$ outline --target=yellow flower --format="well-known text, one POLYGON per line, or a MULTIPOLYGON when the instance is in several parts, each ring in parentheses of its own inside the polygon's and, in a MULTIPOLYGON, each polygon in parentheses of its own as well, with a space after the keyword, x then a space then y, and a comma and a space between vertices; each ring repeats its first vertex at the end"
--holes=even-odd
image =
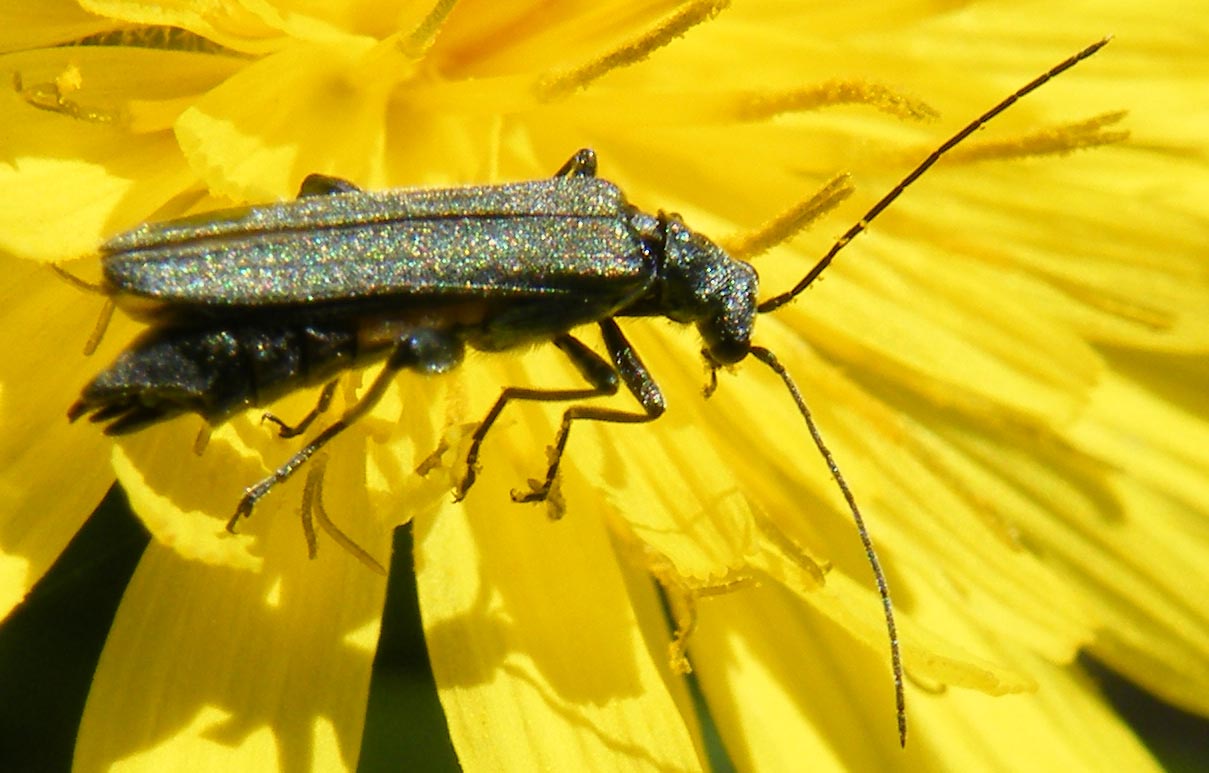
MULTIPOLYGON (((482 448, 480 480, 462 503, 449 502, 473 426, 506 385, 577 389, 579 377, 549 346, 518 355, 475 355, 448 377, 402 374, 374 413, 330 445, 325 508, 370 556, 387 559, 393 526, 410 523, 424 632, 451 739, 465 769, 699 768, 706 764, 700 724, 659 597, 690 636, 686 652, 726 752, 741 769, 1154 768, 1147 751, 1105 703, 1076 657, 1084 652, 1184 710, 1209 715, 1208 426, 1204 413, 1209 290, 1204 36, 1180 6, 1137 10, 1124 4, 841 4, 813 10, 789 2, 587 3, 158 3, 88 0, 0 12, 0 60, 15 87, 0 94, 0 254, 6 266, 0 363, 3 403, 0 603, 11 610, 51 564, 116 477, 154 538, 126 591, 95 675, 75 749, 76 766, 352 768, 357 762, 386 582, 330 543, 310 562, 298 520, 302 481, 283 484, 230 536, 222 530, 240 493, 295 451, 249 413, 217 428, 200 458, 191 453, 201 422, 184 417, 112 443, 93 426, 63 420, 80 387, 138 332, 119 314, 93 359, 78 355, 102 303, 58 279, 46 263, 95 280, 99 242, 138 223, 239 203, 291 198, 308 172, 336 174, 367 188, 533 179, 550 175, 579 146, 596 148, 604 175, 645 210, 679 211, 696 230, 720 239, 747 232, 847 170, 858 193, 806 233, 756 259, 765 298, 792 286, 838 234, 950 132, 1034 75, 1109 29, 1119 38, 1106 52, 1044 88, 955 151, 852 244, 803 298, 759 320, 754 341, 775 351, 796 378, 870 523, 897 604, 912 740, 899 750, 881 609, 848 512, 780 381, 746 362, 705 401, 697 335, 659 319, 622 322, 668 399, 669 413, 651 426, 578 425, 566 451, 558 523, 506 494, 542 472, 561 406, 511 405, 482 448)), ((296 393, 271 408, 287 420, 307 412, 316 396, 296 393)), ((601 404, 633 409, 626 394, 601 404)), ((356 394, 347 384, 331 415, 356 394)))

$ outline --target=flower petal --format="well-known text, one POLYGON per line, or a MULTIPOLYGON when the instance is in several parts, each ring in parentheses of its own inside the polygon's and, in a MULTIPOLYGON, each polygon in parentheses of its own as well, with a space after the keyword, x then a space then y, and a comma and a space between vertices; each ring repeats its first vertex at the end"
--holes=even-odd
MULTIPOLYGON (((181 159, 174 137, 166 131, 132 134, 121 121, 83 120, 48 110, 33 109, 17 91, 0 91, 0 102, 7 115, 19 114, 21 119, 6 126, 6 163, 0 163, 0 247, 25 258, 59 262, 93 252, 100 243, 115 232, 145 219, 196 181, 181 159)), ((74 55, 61 48, 4 56, 5 65, 21 72, 27 88, 36 81, 52 80, 67 67, 79 67, 70 60, 79 59, 84 65, 101 61, 107 68, 115 62, 157 64, 169 72, 178 72, 176 65, 208 59, 194 55, 143 54, 127 56, 89 53, 74 55)), ((109 79, 98 79, 96 101, 80 109, 120 112, 131 98, 155 98, 151 92, 130 87, 123 91, 109 79)), ((81 70, 85 89, 92 89, 91 70, 81 70)), ((187 81, 195 87, 207 77, 187 81)), ((168 96, 162 88, 157 90, 160 98, 168 96)), ((74 95, 89 101, 94 97, 74 95)))
MULTIPOLYGON (((81 769, 106 769, 120 762, 129 769, 311 769, 331 764, 356 767, 377 631, 386 584, 384 579, 330 544, 322 543, 317 561, 308 561, 296 518, 297 498, 285 506, 265 505, 245 527, 265 550, 261 572, 200 564, 152 542, 126 592, 102 654, 81 725, 74 764, 81 769)), ((389 532, 351 520, 341 525, 374 556, 389 553, 389 532)), ((367 511, 364 498, 347 489, 341 499, 341 511, 367 511)))
MULTIPOLYGON (((701 626, 691 648, 697 673, 728 752, 740 770, 793 770, 809 759, 813 770, 953 770, 985 767, 987 760, 1014 760, 1036 769, 1159 769, 1143 747, 1095 695, 1095 691, 1079 673, 1001 649, 998 659, 1020 659, 1021 671, 1044 672, 1042 692, 996 698, 959 689, 939 690, 908 681, 908 743, 900 750, 894 720, 891 680, 880 655, 852 649, 849 636, 824 618, 807 612, 778 588, 762 588, 749 593, 712 599, 701 606, 701 626)), ((969 634, 976 634, 977 621, 970 620, 969 634)), ((982 644, 997 647, 992 636, 982 644)))
POLYGON ((83 11, 75 0, 45 0, 37 3, 9 3, 0 8, 0 51, 7 51, 39 48, 77 39, 113 28, 114 23, 83 11))
POLYGON ((239 51, 262 53, 269 51, 281 43, 281 36, 273 27, 265 23, 258 14, 248 8, 254 3, 238 2, 216 2, 212 0, 172 0, 168 2, 149 2, 145 0, 80 0, 80 6, 93 13, 137 25, 156 27, 176 27, 190 31, 201 37, 239 51))
POLYGON ((354 49, 298 44, 251 64, 200 99, 178 119, 176 130, 183 152, 211 190, 243 202, 294 196, 303 177, 312 172, 335 173, 367 184, 382 183, 387 99, 394 82, 405 74, 406 62, 386 49, 382 54, 388 61, 366 61, 367 47, 354 49), (399 66, 400 72, 390 79, 377 79, 366 76, 369 66, 399 66), (299 138, 316 138, 302 143, 299 138))
MULTIPOLYGON (((5 280, 0 292, 4 334, 0 340, 0 461, 0 618, 8 613, 52 563, 113 482, 113 474, 105 460, 107 441, 91 426, 69 425, 65 413, 78 394, 82 347, 101 304, 58 279, 45 266, 0 256, 0 264, 5 280), (72 485, 62 485, 66 474, 72 485), (75 343, 65 350, 64 341, 75 343)), ((102 344, 99 357, 113 356, 127 326, 115 325, 115 334, 102 344)))
POLYGON ((643 640, 599 510, 582 490, 566 519, 553 524, 532 508, 512 506, 503 495, 510 476, 532 475, 533 465, 522 458, 505 470, 498 458, 485 459, 483 476, 462 507, 448 506, 433 519, 416 520, 417 579, 421 606, 433 670, 460 762, 466 769, 520 769, 538 766, 564 770, 615 769, 618 765, 692 770, 701 766, 687 719, 666 684, 666 650, 656 649, 643 640))
MULTIPOLYGON (((1109 475, 1119 512, 1116 518, 1084 512, 1070 522, 1082 545, 1063 554, 1064 571, 1094 599, 1105 626, 1091 651, 1168 700, 1192 711, 1209 714, 1209 576, 1204 570, 1203 546, 1209 538, 1201 513, 1209 494, 1201 459, 1209 437, 1209 425, 1202 410, 1203 392, 1186 405, 1179 398, 1162 399, 1139 383, 1114 375, 1101 385, 1086 416, 1073 428, 1072 437, 1086 453, 1101 458, 1119 471, 1109 475)), ((1146 380, 1156 384, 1181 384, 1188 378, 1179 361, 1169 362, 1147 361, 1146 380)))

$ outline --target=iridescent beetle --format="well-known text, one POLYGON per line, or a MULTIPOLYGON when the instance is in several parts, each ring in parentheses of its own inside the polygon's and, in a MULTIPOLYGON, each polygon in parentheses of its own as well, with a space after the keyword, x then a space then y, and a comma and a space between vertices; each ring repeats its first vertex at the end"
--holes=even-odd
MULTIPOLYGON (((565 409, 544 481, 512 496, 517 501, 544 500, 555 480, 573 422, 640 423, 656 420, 665 410, 663 394, 616 322, 621 317, 663 317, 697 326, 710 372, 753 356, 781 377, 848 504, 875 575, 891 643, 900 737, 906 735, 901 658, 886 581, 857 505, 794 382, 772 352, 751 342, 757 315, 771 312, 797 297, 825 270, 837 253, 942 156, 1022 97, 1107 45, 1106 38, 1072 56, 1013 93, 944 142, 869 210, 792 289, 759 303, 756 270, 690 229, 677 215, 647 214, 630 205, 616 185, 596 177, 596 156, 581 149, 551 179, 490 186, 366 192, 341 179, 311 174, 294 201, 234 209, 138 227, 102 245, 104 290, 117 303, 151 327, 87 386, 67 414, 72 421, 86 415, 112 435, 129 433, 183 413, 197 413, 213 424, 302 387, 328 382, 320 406, 330 397, 334 375, 367 362, 385 360, 384 367, 359 400, 276 471, 245 491, 227 528, 249 515, 259 499, 293 474, 322 447, 373 407, 401 368, 436 374, 457 367, 467 346, 492 353, 547 340, 564 352, 590 387, 577 390, 505 388, 473 435, 464 476, 454 495, 460 499, 474 482, 478 451, 488 431, 509 401, 567 402, 615 394, 623 382, 643 410, 626 411, 575 404, 565 409), (569 332, 592 322, 600 328, 608 358, 603 358, 569 332)), ((316 409, 298 427, 281 426, 281 435, 297 434, 319 414, 316 409)))

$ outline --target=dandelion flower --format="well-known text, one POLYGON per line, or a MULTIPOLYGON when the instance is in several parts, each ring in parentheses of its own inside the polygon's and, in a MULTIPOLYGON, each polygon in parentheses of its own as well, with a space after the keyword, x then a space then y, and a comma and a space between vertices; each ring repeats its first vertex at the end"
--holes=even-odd
MULTIPOLYGON (((101 304, 58 278, 46 264, 95 280, 97 244, 137 223, 293 196, 307 173, 330 173, 369 188, 524 180, 548 176, 580 146, 596 149, 605 175, 642 209, 677 211, 701 234, 736 239, 847 171, 856 192, 809 230, 755 260, 765 297, 792 286, 840 232, 953 129, 1107 28, 1118 36, 1110 50, 1031 97, 959 148, 882 217, 795 303, 760 319, 755 337, 793 372, 871 525, 897 606, 912 740, 900 750, 880 605, 846 507, 776 376, 744 363, 705 401, 697 335, 657 318, 622 323, 667 397, 669 413, 654 424, 577 426, 566 451, 555 523, 506 494, 541 473, 562 406, 513 404, 483 444, 479 481, 462 503, 450 502, 468 436, 505 385, 579 388, 578 376, 549 346, 516 355, 474 356, 446 377, 401 374, 374 412, 330 445, 325 508, 369 555, 387 559, 394 527, 407 523, 415 538, 414 570, 433 672, 458 760, 465 769, 700 768, 707 764, 697 707, 710 715, 729 758, 741 769, 1155 768, 1154 760, 1099 694, 1078 658, 1082 652, 1185 711, 1209 715, 1209 548, 1205 353, 1209 350, 1206 183, 1203 31, 1177 7, 863 4, 807 9, 789 2, 575 3, 166 3, 84 0, 0 11, 2 64, 14 87, 0 94, 0 255, 6 264, 1 365, 5 505, 0 540, 0 591, 7 611, 21 602, 116 478, 153 538, 126 590, 92 683, 74 754, 77 767, 355 767, 386 584, 346 552, 325 544, 311 562, 299 527, 302 481, 281 485, 231 537, 222 530, 240 492, 294 452, 251 412, 215 429, 200 457, 192 453, 201 422, 186 416, 113 443, 93 426, 63 420, 80 387, 132 339, 138 325, 118 315, 93 359, 78 354, 101 304), (701 692, 696 705, 680 672, 691 665, 701 692)), ((283 418, 304 415, 316 396, 296 393, 270 407, 283 418)), ((333 416, 374 376, 371 369, 345 380, 333 416)), ((599 402, 633 410, 630 396, 599 402)))

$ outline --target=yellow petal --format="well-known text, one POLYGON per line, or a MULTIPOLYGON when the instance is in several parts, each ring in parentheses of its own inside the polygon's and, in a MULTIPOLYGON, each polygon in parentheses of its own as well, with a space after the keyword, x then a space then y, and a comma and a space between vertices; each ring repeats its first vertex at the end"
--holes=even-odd
MULTIPOLYGON (((1071 432, 1077 444, 1119 469, 1111 475, 1112 490, 1118 509, 1115 517, 1087 513, 1072 523, 1083 547, 1063 554, 1064 570, 1093 597, 1105 624, 1092 650, 1114 667, 1132 675, 1168 700, 1193 711, 1209 713, 1209 579, 1201 552, 1206 533, 1200 511, 1209 493, 1199 458, 1209 440, 1209 424, 1204 418, 1199 394, 1189 406, 1174 396, 1165 402, 1129 380, 1118 377, 1108 379, 1096 393, 1091 411, 1071 432), (1088 560, 1088 545, 1095 545, 1096 560, 1088 560)), ((1164 375, 1178 374, 1159 364, 1148 375, 1161 383, 1164 375)))
POLYGON ((73 0, 48 0, 37 3, 9 3, 0 10, 0 51, 38 48, 84 37, 112 28, 113 22, 85 12, 73 0))
MULTIPOLYGON (((98 300, 85 296, 52 274, 49 268, 31 262, 0 258, 6 280, 0 294, 3 317, 0 341, 0 451, 0 615, 7 614, 52 563, 112 483, 114 474, 105 461, 107 441, 91 426, 68 424, 65 411, 78 396, 85 359, 80 352, 101 307, 98 300), (72 485, 62 485, 66 475, 72 485)), ((118 324, 97 355, 100 360, 114 355, 129 326, 118 324)))
POLYGON ((1013 760, 1035 770, 1159 769, 1142 746, 1103 705, 1080 673, 1001 649, 1000 659, 1021 658, 1021 670, 1043 672, 1040 692, 996 698, 958 689, 937 692, 929 685, 908 681, 908 739, 905 751, 899 747, 894 718, 892 684, 880 654, 853 651, 847 634, 819 615, 807 614, 782 591, 762 588, 752 593, 713 599, 701 606, 702 623, 691 649, 702 686, 730 756, 741 770, 796 770, 808 759, 813 770, 948 770, 984 768, 989 760, 1013 760))
MULTIPOLYGON (((77 740, 75 767, 85 770, 107 769, 115 764, 130 770, 356 767, 385 580, 328 543, 321 543, 318 560, 308 562, 298 523, 295 498, 290 507, 264 508, 244 528, 257 534, 265 553, 261 572, 200 564, 152 542, 127 589, 98 666, 77 740)), ((389 555, 389 533, 346 520, 342 525, 373 555, 389 555)), ((364 498, 349 494, 341 500, 351 513, 364 506, 364 498)))
POLYGON ((573 511, 558 523, 546 520, 543 509, 513 505, 505 498, 510 476, 516 482, 536 471, 520 457, 512 466, 484 461, 484 473, 462 507, 446 506, 435 519, 425 518, 416 522, 416 561, 419 596, 433 670, 460 763, 468 769, 521 769, 536 766, 567 770, 657 769, 695 769, 701 766, 686 719, 666 683, 666 643, 644 642, 597 506, 578 497, 573 511))
MULTIPOLYGON (((386 102, 394 78, 384 81, 367 78, 368 71, 362 71, 364 48, 355 51, 315 45, 297 45, 251 64, 197 101, 177 122, 176 129, 184 153, 210 190, 237 200, 267 200, 294 195, 303 176, 315 172, 332 172, 369 184, 382 181, 386 102), (300 143, 300 137, 324 138, 320 141, 300 143)), ((402 59, 374 62, 378 67, 403 66, 402 59)))
POLYGON ((260 53, 268 51, 281 44, 280 34, 250 7, 255 3, 213 2, 209 0, 172 0, 168 2, 148 2, 144 0, 81 0, 80 5, 92 13, 137 25, 146 25, 150 27, 174 27, 184 29, 224 46, 240 51, 260 53))
MULTIPOLYGON (((145 218, 195 181, 181 160, 173 136, 164 131, 133 135, 119 122, 84 121, 66 114, 33 108, 18 91, 6 90, 0 93, 5 114, 21 116, 8 129, 8 155, 0 167, 0 247, 23 257, 59 262, 91 253, 106 237, 145 218)), ((28 86, 35 79, 55 78, 71 56, 62 49, 23 52, 5 57, 6 65, 24 73, 23 82, 28 86)), ((123 104, 131 93, 100 95, 93 107, 106 110, 123 104)), ((116 57, 121 61, 151 61, 137 57, 116 57)), ((155 57, 154 61, 179 61, 155 57)))

